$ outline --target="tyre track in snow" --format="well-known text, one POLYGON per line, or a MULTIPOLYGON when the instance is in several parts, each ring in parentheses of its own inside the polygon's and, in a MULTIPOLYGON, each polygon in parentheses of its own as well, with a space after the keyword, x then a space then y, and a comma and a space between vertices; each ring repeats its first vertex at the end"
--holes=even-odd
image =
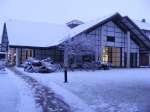
POLYGON ((42 108, 42 112, 71 112, 70 106, 67 104, 62 100, 61 101, 61 97, 56 95, 51 89, 39 83, 38 81, 31 77, 26 75, 19 71, 14 68, 8 68, 12 71, 19 77, 22 79, 28 84, 34 95, 36 104, 40 106, 42 108))

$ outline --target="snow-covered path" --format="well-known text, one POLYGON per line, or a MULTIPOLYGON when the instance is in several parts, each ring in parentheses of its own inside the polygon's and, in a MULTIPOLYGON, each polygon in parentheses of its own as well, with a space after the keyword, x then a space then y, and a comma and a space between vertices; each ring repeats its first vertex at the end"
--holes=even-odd
MULTIPOLYGON (((2 79, 1 84, 2 85, 0 89, 4 89, 5 93, 6 94, 1 93, 0 96, 3 97, 3 101, 0 101, 1 103, 5 102, 4 105, 6 108, 6 110, 2 109, 3 110, 0 110, 0 112, 41 112, 36 105, 34 99, 32 92, 29 88, 29 86, 20 78, 16 76, 16 74, 8 69, 7 69, 5 74, 1 75, 0 78, 2 79), (4 80, 3 75, 5 75, 5 76, 7 80, 4 80), (5 86, 6 85, 8 86, 5 86)), ((0 109, 4 107, 2 105, 1 106, 0 104, 0 109)))
POLYGON ((137 69, 139 68, 135 69, 114 69, 107 71, 102 70, 93 72, 94 71, 85 72, 87 71, 81 71, 69 72, 68 75, 69 79, 69 83, 65 84, 63 82, 63 73, 40 74, 27 74, 42 82, 50 86, 53 86, 49 83, 53 82, 73 93, 88 104, 89 106, 97 112, 150 112, 150 70, 149 68, 145 68, 137 69))
POLYGON ((14 73, 7 69, 4 75, 1 71, 0 74, 0 112, 40 112, 36 106, 35 101, 34 103, 34 98, 31 91, 26 83, 14 74, 14 73))
POLYGON ((71 112, 70 106, 64 102, 62 98, 53 92, 49 87, 45 86, 40 83, 35 79, 20 72, 13 68, 10 68, 6 70, 6 73, 0 73, 0 112, 71 112))
POLYGON ((36 104, 40 108, 41 108, 39 112, 71 112, 70 106, 62 100, 60 96, 59 96, 50 89, 49 87, 45 86, 37 81, 37 80, 21 72, 14 68, 9 69, 14 72, 14 73, 17 77, 22 79, 27 85, 30 89, 29 91, 31 91, 33 96, 35 97, 33 98, 36 104))
POLYGON ((17 105, 19 101, 18 96, 19 96, 18 89, 14 83, 8 75, 9 74, 2 74, 1 72, 0 77, 0 112, 18 112, 17 109, 17 105))

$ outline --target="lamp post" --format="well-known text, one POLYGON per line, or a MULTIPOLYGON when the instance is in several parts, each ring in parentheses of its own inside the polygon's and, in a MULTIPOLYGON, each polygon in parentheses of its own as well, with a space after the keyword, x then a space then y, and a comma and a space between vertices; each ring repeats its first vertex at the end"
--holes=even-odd
POLYGON ((64 83, 67 83, 68 81, 67 71, 67 67, 64 67, 64 83))
POLYGON ((69 53, 68 49, 68 45, 66 44, 65 43, 64 54, 64 83, 67 83, 68 81, 68 73, 67 75, 68 70, 67 72, 68 66, 68 51, 69 53))

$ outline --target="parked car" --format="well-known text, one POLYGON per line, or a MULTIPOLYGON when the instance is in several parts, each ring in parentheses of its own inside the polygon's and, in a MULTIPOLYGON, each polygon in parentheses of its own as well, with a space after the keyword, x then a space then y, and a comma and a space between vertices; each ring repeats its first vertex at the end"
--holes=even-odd
POLYGON ((60 71, 62 71, 62 66, 59 64, 54 63, 54 62, 50 57, 48 58, 47 58, 41 61, 42 64, 47 68, 53 72, 60 71))
POLYGON ((45 66, 44 66, 40 60, 33 59, 29 59, 25 62, 24 67, 24 71, 32 73, 48 73, 53 72, 53 71, 49 69, 45 66))
POLYGON ((55 72, 51 70, 44 66, 41 66, 40 68, 39 66, 38 73, 48 73, 55 72))
POLYGON ((34 72, 35 73, 49 73, 62 70, 62 67, 58 64, 54 63, 54 61, 50 58, 49 58, 42 60, 41 61, 33 58, 28 59, 26 62, 25 62, 23 66, 24 66, 24 71, 32 73, 34 72))

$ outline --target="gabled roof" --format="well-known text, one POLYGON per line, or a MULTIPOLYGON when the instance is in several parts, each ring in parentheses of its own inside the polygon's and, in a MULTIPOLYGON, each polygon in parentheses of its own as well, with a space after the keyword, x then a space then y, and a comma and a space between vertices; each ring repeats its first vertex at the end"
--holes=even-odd
POLYGON ((47 23, 39 23, 26 21, 21 21, 11 20, 7 21, 6 22, 7 32, 9 41, 9 45, 13 46, 25 46, 42 47, 46 47, 58 45, 61 41, 62 40, 63 40, 65 36, 66 38, 67 32, 71 29, 66 26, 67 25, 62 25, 47 23))
POLYGON ((103 23, 103 22, 108 20, 116 16, 122 16, 118 13, 113 14, 115 13, 108 15, 102 18, 97 19, 92 21, 87 22, 74 28, 70 31, 70 35, 68 36, 73 37, 85 31, 86 31, 91 28, 103 23))
POLYGON ((134 23, 138 25, 139 28, 143 30, 147 30, 150 31, 150 23, 144 22, 137 20, 133 20, 134 23))
POLYGON ((150 48, 150 40, 141 30, 132 20, 128 17, 127 16, 123 17, 118 13, 113 14, 108 16, 102 17, 104 18, 96 19, 98 20, 88 22, 76 27, 70 31, 70 38, 80 34, 80 33, 88 31, 90 29, 94 28, 94 27, 102 25, 109 21, 114 21, 118 24, 119 24, 123 27, 125 27, 125 30, 130 30, 133 34, 137 36, 138 40, 142 41, 146 47, 150 48))

